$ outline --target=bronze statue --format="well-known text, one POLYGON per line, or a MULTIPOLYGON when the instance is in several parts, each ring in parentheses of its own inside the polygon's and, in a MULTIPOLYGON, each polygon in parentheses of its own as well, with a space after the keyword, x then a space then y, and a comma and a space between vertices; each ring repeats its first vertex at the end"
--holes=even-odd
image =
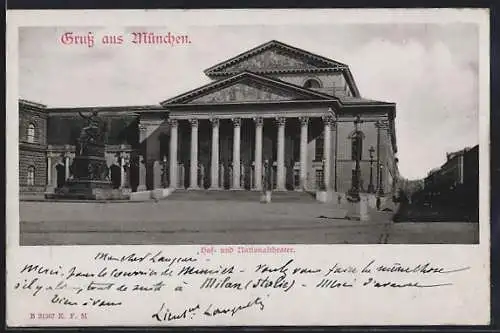
POLYGON ((100 118, 98 117, 98 113, 95 109, 89 116, 85 116, 81 111, 79 111, 79 115, 84 119, 87 121, 87 127, 99 127, 100 123, 100 118))
POLYGON ((81 131, 79 139, 77 140, 76 151, 77 155, 87 155, 87 149, 89 144, 93 144, 102 145, 104 144, 104 137, 103 139, 104 130, 101 119, 99 117, 97 111, 93 111, 89 116, 84 115, 80 110, 79 113, 80 116, 87 121, 86 125, 81 131))

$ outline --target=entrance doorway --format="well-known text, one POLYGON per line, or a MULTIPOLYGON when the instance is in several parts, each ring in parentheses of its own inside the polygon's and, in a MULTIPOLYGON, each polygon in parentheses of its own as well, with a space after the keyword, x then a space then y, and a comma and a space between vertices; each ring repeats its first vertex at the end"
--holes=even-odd
POLYGON ((59 188, 63 187, 66 181, 65 176, 65 166, 62 164, 60 163, 56 165, 56 174, 57 184, 57 188, 59 188))

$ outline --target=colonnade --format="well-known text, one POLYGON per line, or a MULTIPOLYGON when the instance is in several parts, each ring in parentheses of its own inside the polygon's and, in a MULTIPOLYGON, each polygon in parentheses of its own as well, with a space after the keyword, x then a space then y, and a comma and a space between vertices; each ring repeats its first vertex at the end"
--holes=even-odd
MULTIPOLYGON (((285 126, 289 117, 274 117, 277 128, 277 168, 276 191, 286 191, 285 146, 285 126)), ((213 117, 208 119, 212 126, 210 167, 211 165, 210 180, 210 189, 215 190, 220 189, 220 166, 219 162, 220 150, 219 144, 220 118, 213 117)), ((261 190, 263 185, 262 181, 263 177, 263 130, 265 117, 252 117, 255 127, 254 175, 254 190, 261 190)), ((233 141, 232 158, 233 164, 231 190, 241 190, 241 167, 240 163, 241 145, 241 124, 242 118, 234 116, 231 120, 233 127, 233 141)), ((189 168, 190 176, 189 189, 199 189, 198 178, 198 143, 199 119, 194 118, 189 120, 191 140, 190 149, 190 163, 189 168)), ((178 183, 178 133, 179 119, 170 118, 168 122, 170 129, 170 138, 169 183, 173 186, 178 183)), ((300 123, 300 189, 304 189, 306 185, 308 162, 308 133, 310 117, 299 117, 300 123)), ((332 115, 326 115, 322 117, 324 128, 323 158, 325 162, 324 175, 325 184, 329 184, 330 179, 331 129, 334 119, 332 115)))

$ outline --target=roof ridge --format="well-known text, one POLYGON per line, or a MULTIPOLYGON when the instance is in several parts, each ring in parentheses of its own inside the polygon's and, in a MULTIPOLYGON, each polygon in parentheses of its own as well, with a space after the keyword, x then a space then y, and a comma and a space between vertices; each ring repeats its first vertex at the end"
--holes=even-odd
POLYGON ((224 79, 219 80, 209 83, 197 88, 191 90, 183 94, 173 97, 162 102, 159 103, 162 105, 169 104, 176 100, 181 101, 189 97, 197 92, 201 92, 205 90, 229 83, 234 80, 244 76, 250 76, 262 80, 284 86, 287 88, 291 88, 310 95, 313 95, 327 99, 337 98, 336 97, 312 90, 284 81, 266 76, 260 75, 248 70, 246 70, 239 73, 224 79))
POLYGON ((259 45, 249 50, 242 52, 235 56, 210 67, 203 72, 207 75, 220 71, 220 68, 226 67, 230 65, 249 58, 255 54, 263 51, 273 46, 281 47, 293 52, 301 54, 306 56, 323 62, 332 65, 332 64, 339 68, 348 68, 348 65, 305 50, 276 40, 272 40, 265 43, 259 45))
POLYGON ((18 103, 27 105, 39 108, 47 108, 47 106, 43 104, 35 102, 25 99, 19 98, 18 101, 18 103))

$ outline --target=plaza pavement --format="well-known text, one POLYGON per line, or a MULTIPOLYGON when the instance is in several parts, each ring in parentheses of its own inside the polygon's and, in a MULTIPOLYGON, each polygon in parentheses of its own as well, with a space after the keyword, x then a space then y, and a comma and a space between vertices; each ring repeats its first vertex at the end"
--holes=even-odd
MULTIPOLYGON (((478 223, 435 222, 425 223, 391 223, 392 212, 370 211, 370 221, 361 221, 338 218, 342 208, 334 205, 311 202, 278 203, 262 204, 258 202, 208 201, 169 201, 168 199, 156 202, 113 202, 109 203, 87 202, 20 202, 20 245, 77 245, 150 244, 307 244, 375 244, 380 243, 419 244, 432 243, 436 244, 449 243, 465 244, 478 242, 478 223)), ((355 214, 355 208, 350 207, 351 214, 355 214)))

